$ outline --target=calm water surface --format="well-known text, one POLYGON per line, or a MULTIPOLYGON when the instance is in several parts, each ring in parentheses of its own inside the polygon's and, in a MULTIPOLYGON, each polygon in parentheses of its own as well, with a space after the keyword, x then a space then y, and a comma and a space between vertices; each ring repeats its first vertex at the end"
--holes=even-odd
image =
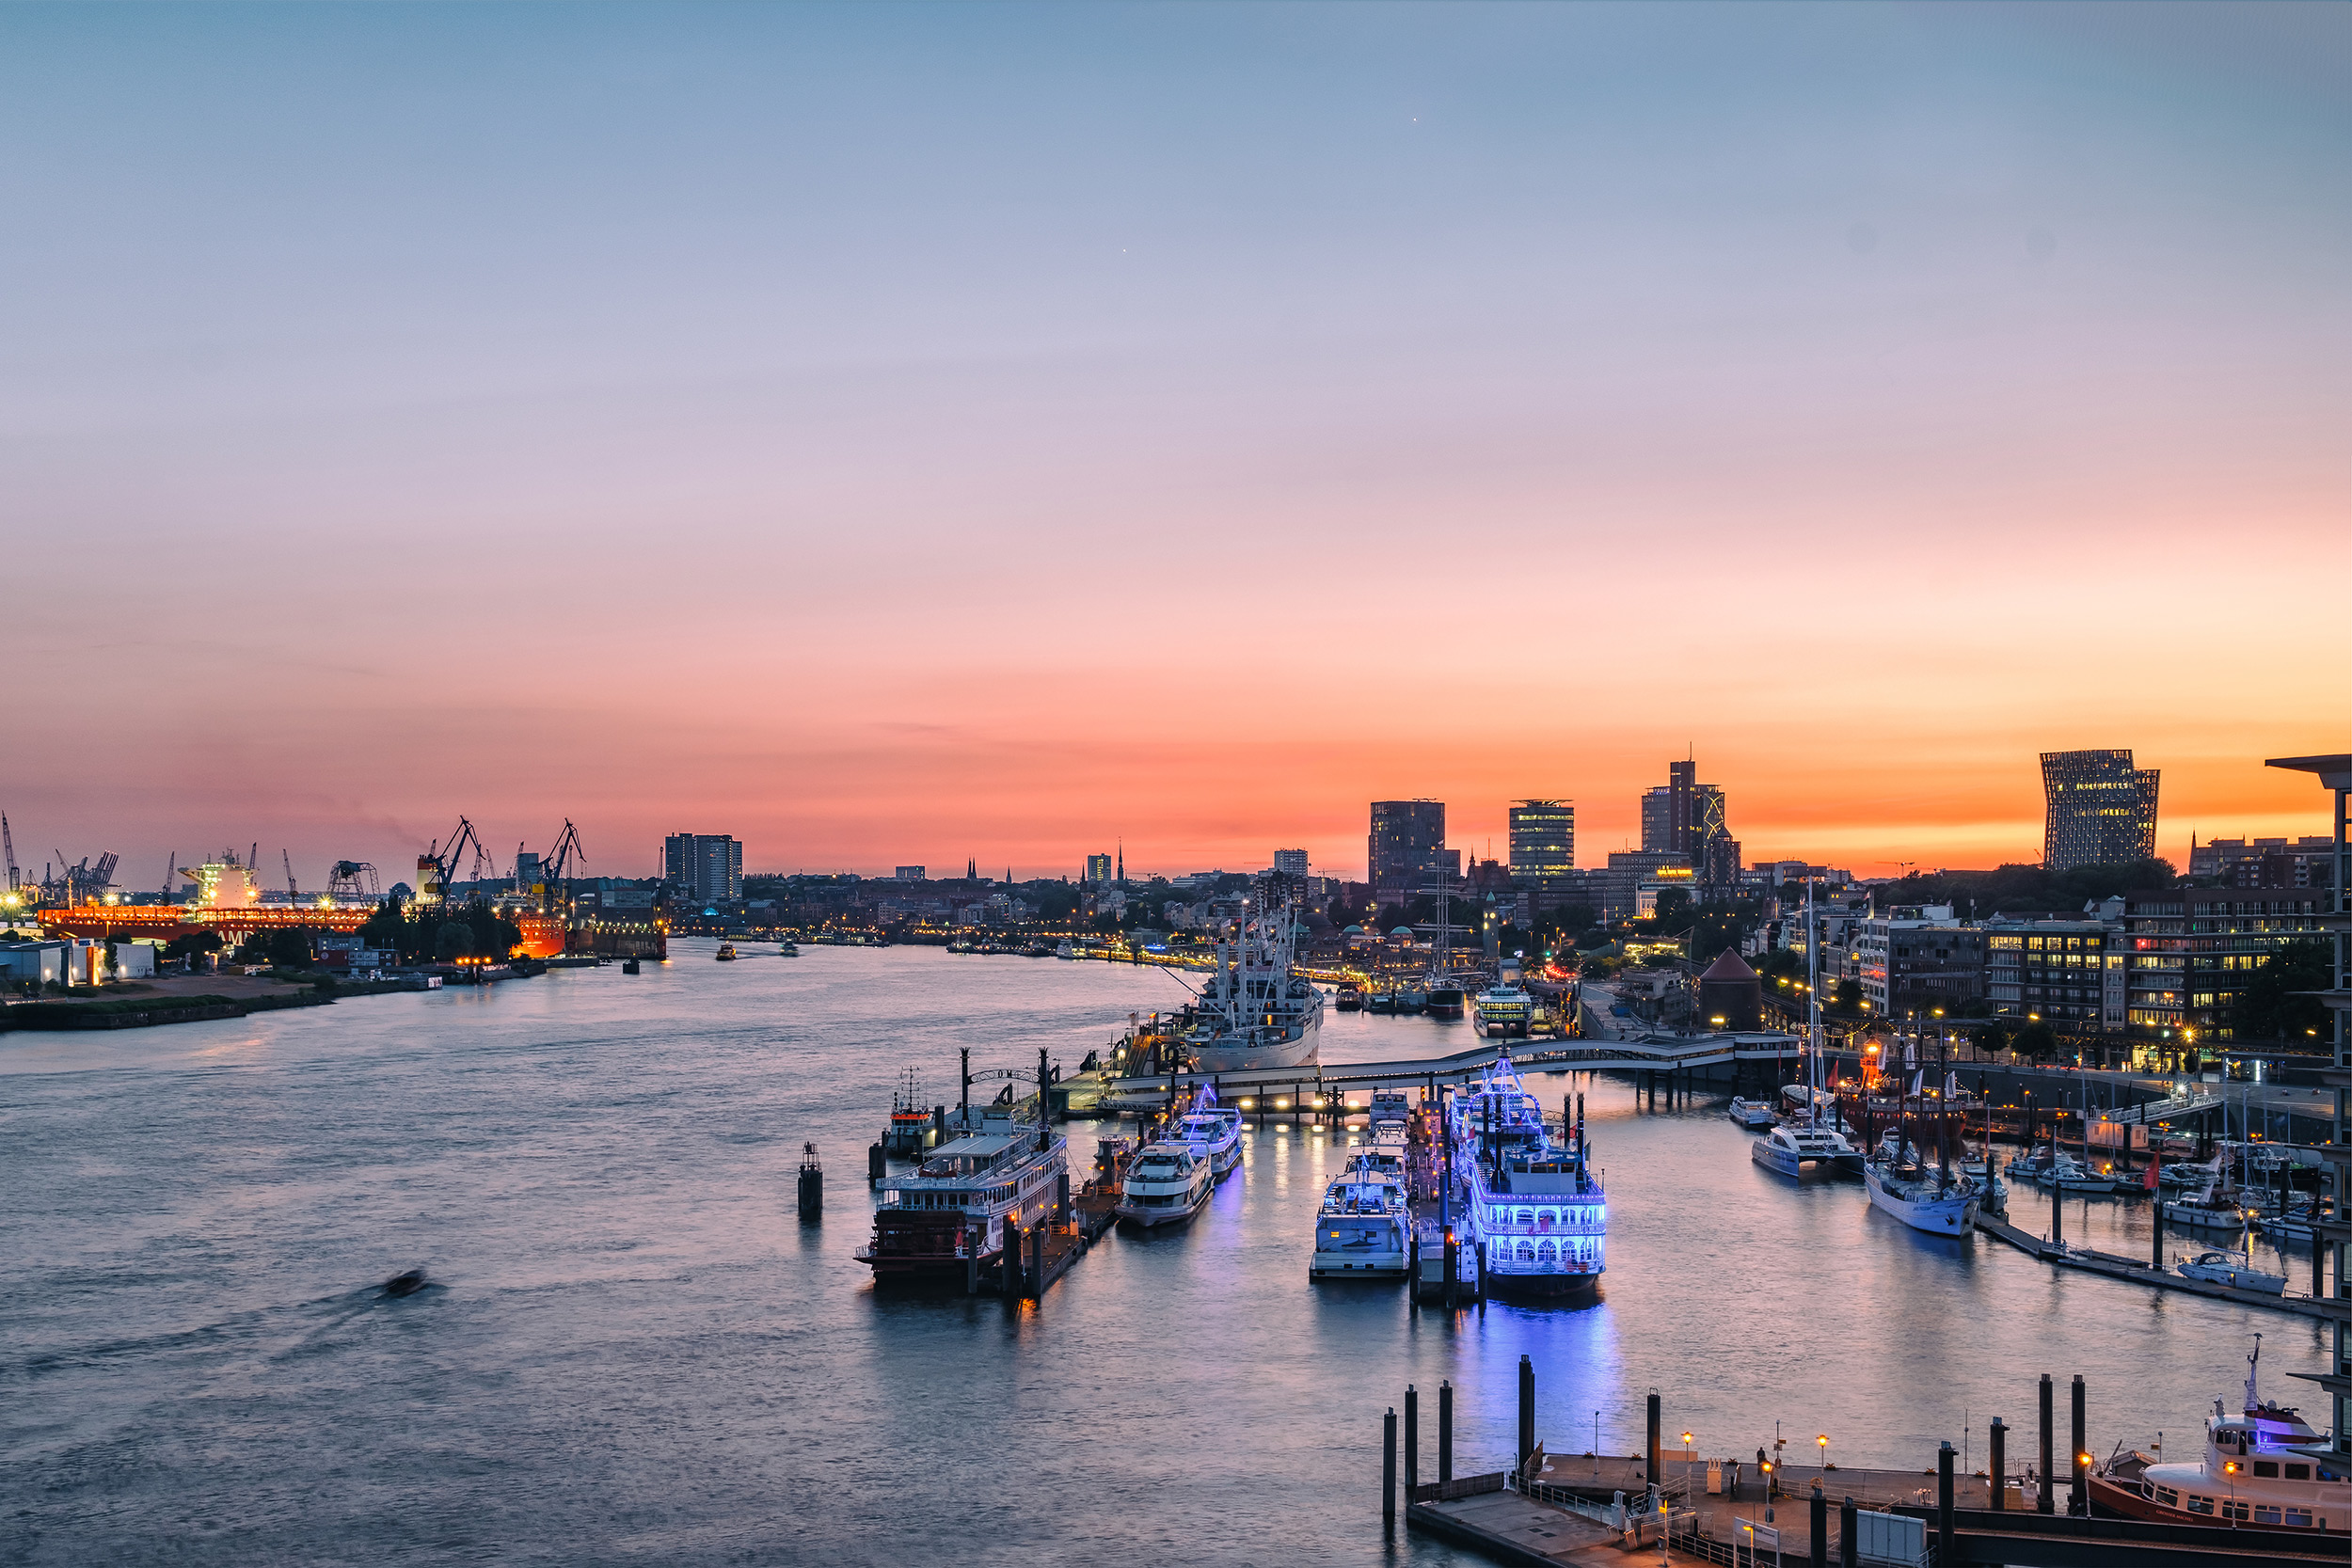
MULTIPOLYGON (((1379 1536, 1379 1418, 1408 1381, 1460 1389, 1461 1470, 1508 1464, 1518 1356, 1538 1366, 1541 1435, 1553 1451, 1637 1450, 1648 1387, 1704 1455, 1831 1433, 1833 1459, 1928 1465, 1935 1442, 2005 1415, 2029 1446, 2036 1375, 2088 1378, 2094 1448, 2193 1431, 2213 1398, 2234 1394, 2253 1331, 2280 1373, 2325 1365, 2316 1324, 2050 1271, 1989 1240, 1934 1241, 1887 1223, 1851 1183, 1792 1183, 1761 1171, 1718 1111, 1641 1115, 1627 1085, 1588 1085, 1613 1213, 1604 1301, 1586 1311, 1412 1312, 1398 1287, 1308 1285, 1313 1206, 1345 1148, 1311 1130, 1254 1131, 1244 1167, 1189 1232, 1102 1243, 1039 1305, 877 1298, 851 1253, 867 1236, 864 1161, 902 1067, 921 1071, 929 1100, 954 1099, 957 1046, 979 1068, 1030 1065, 1041 1043, 1071 1069, 1132 1009, 1171 1005, 1180 986, 1157 971, 888 948, 710 963, 710 943, 681 942, 667 967, 563 973, 490 989, 352 1000, 326 1009, 110 1035, 0 1037, 0 1561, 217 1563, 441 1561, 882 1564, 1103 1560, 1235 1563, 1458 1561, 1440 1547, 1379 1536), (830 1165, 824 1224, 795 1219, 794 1171, 805 1138, 830 1165), (405 1300, 382 1299, 378 1281, 421 1264, 436 1284, 405 1300)), ((1473 1043, 1462 1024, 1334 1014, 1325 1060, 1403 1059, 1473 1043)), ((2069 1236, 2144 1256, 2147 1206, 2090 1199, 2070 1204, 2069 1236)), ((1548 1100, 1584 1081, 1537 1078, 1548 1100)))

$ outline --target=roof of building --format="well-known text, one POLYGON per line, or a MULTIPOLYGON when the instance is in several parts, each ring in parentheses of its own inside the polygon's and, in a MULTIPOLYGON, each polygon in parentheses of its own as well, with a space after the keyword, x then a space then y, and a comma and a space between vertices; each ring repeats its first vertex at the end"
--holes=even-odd
POLYGON ((1753 981, 1758 978, 1756 973, 1734 950, 1726 948, 1699 977, 1701 981, 1753 981))

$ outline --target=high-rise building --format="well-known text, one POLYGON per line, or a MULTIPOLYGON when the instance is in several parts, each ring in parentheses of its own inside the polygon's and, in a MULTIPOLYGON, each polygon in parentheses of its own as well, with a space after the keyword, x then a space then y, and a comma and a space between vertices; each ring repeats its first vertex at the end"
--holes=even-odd
POLYGON ((899 865, 895 868, 895 879, 901 881, 922 881, 926 879, 926 867, 922 865, 899 865))
POLYGON ((706 903, 740 898, 742 891, 741 845, 731 836, 683 833, 669 835, 664 842, 663 877, 706 903))
POLYGON ((2153 858, 2157 817, 2158 771, 2136 769, 2131 750, 2099 750, 2041 753, 2045 793, 2044 868, 2055 872, 2087 864, 2121 863, 2153 858))
POLYGON ((1563 884, 1565 874, 1575 867, 1575 818, 1573 802, 1556 800, 1524 799, 1512 803, 1509 815, 1510 866, 1514 878, 1541 889, 1563 884))
POLYGON ((1303 878, 1308 875, 1310 863, 1309 852, 1304 849, 1277 849, 1274 853, 1272 870, 1280 875, 1303 878))
POLYGON ((1459 852, 1445 849, 1445 807, 1442 801, 1424 799, 1371 802, 1368 842, 1368 879, 1376 889, 1418 889, 1438 872, 1458 879, 1460 865, 1459 852))
POLYGON ((1669 763, 1669 784, 1646 790, 1642 800, 1643 849, 1649 851, 1667 851, 1688 856, 1693 866, 1704 865, 1707 842, 1726 831, 1725 797, 1720 786, 1695 782, 1695 761, 1677 761, 1669 763))
POLYGON ((1113 857, 1109 852, 1087 855, 1083 880, 1089 884, 1098 885, 1109 883, 1113 878, 1113 857))

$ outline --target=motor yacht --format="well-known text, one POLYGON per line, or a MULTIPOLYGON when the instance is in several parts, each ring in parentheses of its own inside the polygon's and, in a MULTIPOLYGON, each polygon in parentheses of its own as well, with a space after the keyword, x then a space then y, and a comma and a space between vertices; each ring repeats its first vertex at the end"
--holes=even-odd
POLYGON ((1128 1164, 1116 1210, 1119 1220, 1149 1228, 1189 1222, 1208 1201, 1216 1184, 1210 1161, 1182 1142, 1156 1142, 1142 1148, 1128 1164))
POLYGON ((1863 1157, 1840 1132, 1802 1119, 1778 1125, 1752 1142, 1752 1157, 1755 1163, 1787 1176, 1801 1177, 1808 1167, 1821 1173, 1836 1172, 1857 1174, 1862 1170, 1863 1157))
POLYGON ((2236 1235, 2243 1233, 2257 1214, 2242 1201, 2242 1196, 2236 1190, 2216 1185, 2185 1198, 2161 1201, 2160 1207, 2162 1222, 2190 1229, 2236 1235))
POLYGON ((1393 1174, 1368 1151, 1351 1163, 1350 1169, 1328 1184, 1315 1221, 1315 1245, 1309 1269, 1310 1278, 1352 1277, 1361 1278, 1402 1277, 1407 1272, 1409 1258, 1409 1213, 1400 1168, 1393 1174))
POLYGON ((2257 1269, 2247 1250, 2215 1249, 2203 1251, 2192 1259, 2176 1263, 2174 1271, 2185 1277, 2277 1295, 2284 1295, 2286 1276, 2257 1269))
POLYGON ((1736 1123, 1750 1130, 1756 1130, 1772 1126, 1775 1119, 1775 1113, 1770 1101, 1748 1099, 1735 1096, 1729 1102, 1726 1115, 1736 1123))
POLYGON ((1213 1180, 1220 1181, 1241 1163, 1242 1116, 1240 1110, 1216 1106, 1214 1085, 1203 1085, 1193 1106, 1165 1136, 1164 1141, 1187 1145, 1196 1158, 1209 1161, 1213 1180))

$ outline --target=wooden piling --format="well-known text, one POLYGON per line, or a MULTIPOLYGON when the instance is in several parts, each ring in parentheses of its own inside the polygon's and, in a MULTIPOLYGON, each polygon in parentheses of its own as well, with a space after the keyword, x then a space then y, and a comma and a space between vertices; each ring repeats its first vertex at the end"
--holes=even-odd
POLYGON ((1518 1367, 1518 1469, 1522 1478, 1526 1477, 1534 1448, 1534 1374, 1530 1356, 1523 1353, 1518 1367))
POLYGON ((1947 1440, 1941 1443, 1938 1455, 1938 1499, 1937 1503, 1938 1561, 1947 1564, 1956 1562, 1954 1521, 1954 1450, 1947 1440))
POLYGON ((1843 1498, 1840 1510, 1840 1568, 1859 1568, 1858 1522, 1858 1507, 1851 1495, 1843 1498))
POLYGON ((1392 1533, 1395 1522, 1397 1492, 1397 1416, 1393 1407, 1390 1407, 1384 1417, 1384 1438, 1383 1516, 1384 1530, 1392 1533))
POLYGON ((1809 1532, 1810 1540, 1809 1561, 1812 1568, 1828 1568, 1827 1500, 1820 1482, 1818 1479, 1813 1484, 1810 1496, 1809 1532))
POLYGON ((1449 1381, 1441 1381, 1438 1404, 1438 1482, 1441 1492, 1453 1481, 1453 1389, 1449 1381))
POLYGON ((2052 1377, 2046 1372, 2041 1376, 2039 1386, 2040 1452, 2040 1475, 2037 1489, 2037 1512, 2046 1514, 2055 1513, 2052 1478, 2055 1457, 2054 1433, 2054 1386, 2052 1377))
POLYGON ((1405 1394, 1404 1427, 1404 1478, 1408 1502, 1418 1485, 1418 1462, 1419 1449, 1417 1387, 1409 1384, 1405 1394))
POLYGON ((2083 1377, 2076 1373, 2072 1381, 2071 1399, 2071 1423, 2072 1448, 2070 1454, 2070 1468, 2072 1482, 2069 1512, 2071 1515, 2087 1516, 2089 1513, 2087 1491, 2086 1437, 2086 1391, 2083 1377))
POLYGON ((1995 1418, 1989 1428, 1990 1449, 1989 1475, 1992 1486, 1990 1508, 1994 1512, 2005 1511, 2005 1476, 2007 1426, 2001 1418, 1995 1418))

